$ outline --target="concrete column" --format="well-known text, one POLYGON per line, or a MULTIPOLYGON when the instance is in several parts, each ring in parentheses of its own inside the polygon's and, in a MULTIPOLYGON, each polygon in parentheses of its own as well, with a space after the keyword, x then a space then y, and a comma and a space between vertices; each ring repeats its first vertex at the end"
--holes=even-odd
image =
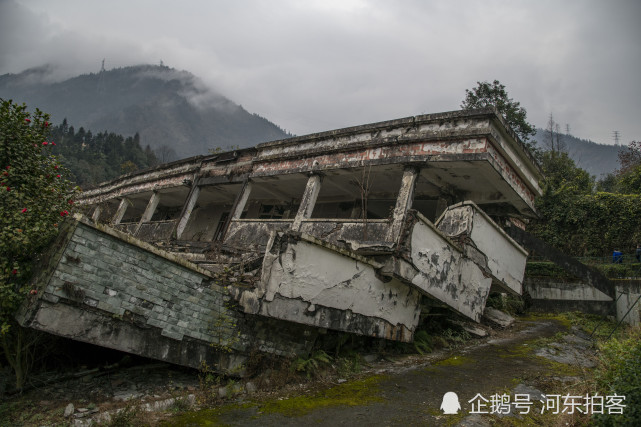
POLYGON ((111 221, 113 225, 119 225, 130 203, 128 199, 124 197, 121 201, 116 213, 111 221))
POLYGON ((239 195, 236 201, 234 210, 231 219, 234 220, 240 219, 252 190, 252 182, 248 181, 239 195))
POLYGON ((176 239, 180 239, 184 231, 199 197, 200 189, 197 185, 194 185, 187 200, 185 207, 179 220, 177 224, 176 231, 176 239))
POLYGON ((153 216, 158 205, 160 200, 160 193, 155 191, 154 191, 140 220, 135 230, 134 235, 138 232, 143 223, 149 222, 153 216))
POLYGON ((403 174, 402 181, 396 204, 393 212, 391 224, 386 237, 386 241, 397 242, 400 237, 401 228, 405 219, 407 211, 410 209, 413 202, 414 190, 419 171, 416 167, 410 167, 405 169, 403 174))
POLYGON ((303 220, 311 217, 321 186, 321 175, 317 174, 313 174, 309 178, 304 192, 301 201, 298 211, 292 225, 292 230, 299 231, 303 220))
POLYGON ((92 215, 92 221, 96 222, 97 223, 100 217, 100 216, 102 209, 101 205, 96 205, 92 215))

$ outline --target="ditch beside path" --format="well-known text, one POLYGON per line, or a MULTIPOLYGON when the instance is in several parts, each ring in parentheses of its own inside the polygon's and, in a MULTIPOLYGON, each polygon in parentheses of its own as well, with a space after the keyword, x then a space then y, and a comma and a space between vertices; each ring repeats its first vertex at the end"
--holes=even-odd
POLYGON ((561 394, 576 394, 594 365, 593 351, 585 333, 553 318, 540 317, 529 320, 520 320, 510 329, 477 344, 454 352, 447 358, 438 361, 428 358, 419 358, 414 364, 394 363, 374 364, 370 377, 350 381, 321 392, 303 394, 266 402, 247 402, 221 406, 217 408, 187 413, 170 420, 168 425, 219 425, 240 426, 365 425, 372 426, 439 425, 486 426, 491 424, 508 425, 528 425, 541 417, 545 424, 559 422, 572 424, 578 420, 576 415, 546 413, 541 415, 540 393, 561 394), (472 399, 479 395, 489 400, 493 394, 510 395, 513 400, 515 393, 530 395, 532 404, 530 414, 518 415, 514 409, 510 415, 472 415, 472 399), (446 392, 456 392, 462 409, 456 415, 444 415, 440 408, 446 392))

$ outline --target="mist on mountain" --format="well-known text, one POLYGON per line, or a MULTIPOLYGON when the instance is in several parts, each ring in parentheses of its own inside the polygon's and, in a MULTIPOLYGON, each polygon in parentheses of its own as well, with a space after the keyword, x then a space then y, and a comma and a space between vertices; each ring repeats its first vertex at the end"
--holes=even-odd
POLYGON ((82 127, 96 132, 107 131, 127 136, 139 134, 141 146, 148 145, 168 161, 200 154, 207 154, 211 149, 237 147, 242 148, 291 136, 282 129, 265 118, 249 112, 224 96, 209 88, 193 74, 160 65, 143 65, 119 68, 82 75, 57 82, 52 81, 55 68, 49 64, 14 74, 0 75, 0 97, 27 104, 30 109, 37 108, 51 114, 53 123, 60 123, 65 118, 77 128, 82 127))

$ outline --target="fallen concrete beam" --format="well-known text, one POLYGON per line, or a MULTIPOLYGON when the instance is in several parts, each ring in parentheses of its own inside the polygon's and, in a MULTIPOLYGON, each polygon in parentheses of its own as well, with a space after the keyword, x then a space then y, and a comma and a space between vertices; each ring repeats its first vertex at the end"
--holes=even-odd
POLYGON ((479 323, 489 293, 492 279, 471 259, 466 257, 462 250, 446 236, 441 233, 430 221, 415 211, 410 211, 406 225, 406 236, 403 244, 406 252, 404 258, 398 257, 391 257, 382 272, 387 275, 401 278, 411 284, 423 294, 439 301, 455 311, 479 323))
POLYGON ((522 295, 522 285, 528 253, 491 219, 475 204, 469 200, 448 207, 439 218, 436 223, 439 230, 461 245, 466 255, 491 274, 495 285, 499 286, 501 291, 508 292, 514 295, 522 295))
POLYGON ((277 233, 271 240, 264 258, 260 283, 255 289, 244 292, 237 297, 246 312, 308 325, 375 337, 408 342, 412 340, 413 332, 419 321, 420 307, 420 293, 397 278, 390 279, 377 275, 381 265, 371 260, 312 237, 295 233, 277 233))

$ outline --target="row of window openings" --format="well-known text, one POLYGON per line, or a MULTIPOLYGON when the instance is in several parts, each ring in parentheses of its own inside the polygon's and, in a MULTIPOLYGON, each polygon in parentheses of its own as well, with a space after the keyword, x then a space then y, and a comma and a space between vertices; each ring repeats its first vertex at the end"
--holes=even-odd
MULTIPOLYGON (((361 201, 352 202, 317 202, 311 217, 319 219, 363 219, 361 201)), ((241 219, 293 219, 299 208, 299 204, 265 204, 251 201, 241 215, 241 219), (251 205, 257 203, 258 209, 251 205)), ((367 219, 381 219, 388 218, 395 205, 396 200, 367 200, 367 219)), ((183 207, 170 207, 158 206, 150 221, 153 222, 178 220, 183 207)), ((138 213, 130 216, 125 214, 120 224, 140 222, 144 210, 138 209, 138 213)))

